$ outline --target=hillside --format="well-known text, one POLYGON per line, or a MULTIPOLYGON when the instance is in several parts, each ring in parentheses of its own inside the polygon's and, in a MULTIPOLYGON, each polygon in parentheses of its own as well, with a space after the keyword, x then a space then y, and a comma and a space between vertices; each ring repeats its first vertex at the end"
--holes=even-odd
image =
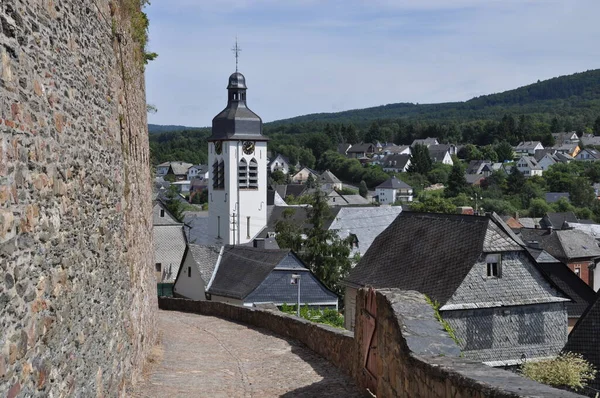
POLYGON ((477 97, 464 102, 428 104, 397 103, 368 108, 332 113, 322 113, 306 115, 275 121, 268 124, 272 126, 288 124, 318 122, 337 123, 351 123, 363 125, 374 120, 389 119, 411 119, 435 121, 465 121, 481 119, 499 119, 506 113, 521 114, 550 114, 564 116, 571 116, 582 113, 593 112, 600 115, 600 69, 558 77, 504 92, 477 97))

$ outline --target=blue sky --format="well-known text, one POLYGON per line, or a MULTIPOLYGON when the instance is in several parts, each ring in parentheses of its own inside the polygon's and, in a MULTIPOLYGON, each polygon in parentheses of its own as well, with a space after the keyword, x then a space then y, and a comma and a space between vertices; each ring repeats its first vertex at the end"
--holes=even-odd
POLYGON ((158 113, 149 116, 149 123, 194 126, 209 126, 213 116, 225 107, 227 78, 236 69, 232 49, 237 35, 241 49, 239 70, 246 76, 248 87, 248 105, 266 122, 310 113, 339 111, 399 102, 430 103, 466 100, 475 96, 508 90, 540 80, 600 67, 600 23, 600 1, 595 0, 222 0, 154 0, 146 9, 150 19, 150 50, 160 54, 146 69, 147 102, 158 107, 158 113))

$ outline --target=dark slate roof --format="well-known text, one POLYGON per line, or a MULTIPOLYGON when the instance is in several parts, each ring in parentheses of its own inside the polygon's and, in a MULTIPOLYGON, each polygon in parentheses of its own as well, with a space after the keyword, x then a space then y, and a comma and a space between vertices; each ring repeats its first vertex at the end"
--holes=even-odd
POLYGON ((553 203, 557 202, 560 198, 566 198, 570 201, 570 194, 567 192, 549 192, 545 194, 545 199, 547 203, 553 203))
POLYGON ((272 302, 277 305, 281 305, 285 303, 292 304, 297 302, 297 297, 298 287, 290 283, 292 274, 299 274, 301 277, 301 290, 300 295, 301 303, 329 305, 336 305, 338 297, 324 286, 306 267, 297 257, 293 252, 290 252, 269 274, 255 290, 246 297, 245 302, 260 303, 272 302))
POLYGON ((325 170, 320 176, 320 181, 323 183, 328 183, 332 184, 337 183, 341 183, 341 182, 333 173, 328 170, 325 170))
POLYGON ((572 211, 567 212, 562 212, 556 213, 552 212, 548 213, 544 216, 540 222, 540 228, 547 228, 551 227, 554 229, 562 229, 565 222, 570 223, 578 223, 578 219, 572 211))
POLYGON ((245 78, 240 72, 235 72, 229 78, 228 89, 230 98, 226 108, 213 118, 212 125, 212 134, 208 139, 209 141, 233 139, 248 140, 258 140, 265 141, 269 139, 262 135, 262 122, 261 118, 249 109, 246 104, 246 100, 231 100, 232 92, 239 93, 245 93, 246 87, 245 82, 245 78))
POLYGON ((580 317, 595 299, 595 293, 592 288, 588 285, 564 264, 551 256, 543 250, 527 248, 540 267, 539 267, 551 280, 573 300, 566 304, 569 317, 580 317))
POLYGON ((243 299, 256 289, 266 278, 269 274, 290 252, 290 250, 273 250, 261 249, 244 246, 237 246, 227 245, 224 249, 222 258, 218 265, 211 285, 208 290, 209 293, 221 296, 237 299, 243 299))
POLYGON ((359 143, 361 144, 356 144, 352 146, 352 147, 348 149, 347 153, 357 153, 370 152, 374 151, 374 145, 369 143, 359 143))
POLYGON ((465 172, 465 174, 479 174, 482 172, 482 168, 486 165, 491 163, 491 161, 487 160, 471 160, 469 163, 465 172))
MULTIPOLYGON (((191 255, 195 262, 202 278, 207 285, 212 276, 220 251, 220 247, 215 245, 204 245, 188 244, 186 256, 191 255)), ((185 261, 184 257, 183 261, 185 261)))
POLYGON ((405 290, 417 290, 444 305, 464 280, 482 252, 489 225, 492 221, 487 217, 425 213, 402 212, 388 228, 377 237, 367 252, 345 280, 348 285, 371 286, 378 288, 399 288, 405 290))
POLYGON ((432 145, 437 145, 438 143, 437 139, 436 138, 426 137, 428 138, 420 139, 415 139, 411 145, 411 147, 413 147, 418 144, 429 146, 432 145))
POLYGON ((441 145, 432 145, 428 147, 430 159, 434 162, 441 162, 449 151, 450 148, 449 145, 439 144, 441 145))
POLYGON ((403 181, 398 179, 394 176, 393 177, 385 181, 376 187, 378 189, 412 189, 412 187, 403 181))
POLYGON ((544 249, 553 256, 562 261, 567 261, 578 258, 595 258, 600 257, 600 248, 593 237, 581 231, 572 229, 566 230, 554 230, 550 231, 543 229, 531 229, 525 228, 520 231, 521 237, 526 244, 531 247, 544 249))
POLYGON ((154 202, 153 211, 153 226, 176 225, 182 226, 183 224, 176 220, 174 216, 170 213, 164 203, 158 200, 154 202), (162 218, 160 215, 162 209, 164 211, 164 215, 162 218))
MULTIPOLYGON (((600 293, 597 293, 594 303, 588 307, 571 332, 563 351, 580 353, 583 357, 594 365, 596 369, 600 369, 600 293)), ((600 391, 600 372, 598 372, 595 379, 588 386, 600 391)))
POLYGON ((406 165, 409 161, 411 157, 409 154, 392 154, 385 156, 382 160, 382 164, 384 168, 389 168, 404 169, 406 165))

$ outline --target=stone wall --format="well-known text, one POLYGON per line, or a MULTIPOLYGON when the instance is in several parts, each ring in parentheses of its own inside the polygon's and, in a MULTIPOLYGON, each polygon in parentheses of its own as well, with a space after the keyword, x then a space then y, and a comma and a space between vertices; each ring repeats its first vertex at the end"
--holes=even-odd
MULTIPOLYGON (((525 379, 514 373, 486 366, 480 363, 459 358, 460 350, 435 319, 433 310, 421 294, 393 289, 376 291, 376 337, 375 341, 378 379, 375 387, 378 397, 470 397, 481 398, 485 397, 508 398, 536 396, 550 398, 575 398, 579 395, 556 389, 525 379)), ((267 329, 280 335, 300 341, 354 378, 359 386, 366 390, 368 377, 364 369, 363 338, 365 316, 357 315, 355 335, 348 331, 315 324, 277 311, 231 305, 219 302, 164 298, 159 298, 159 308, 166 310, 182 311, 221 317, 267 329)), ((363 314, 366 290, 360 289, 357 298, 357 313, 363 314)))
POLYGON ((59 0, 1 0, 0 5, 0 396, 123 396, 129 384, 138 375, 149 348, 155 341, 156 286, 152 276, 151 227, 151 192, 144 84, 140 47, 130 36, 131 18, 123 6, 128 0, 59 0))

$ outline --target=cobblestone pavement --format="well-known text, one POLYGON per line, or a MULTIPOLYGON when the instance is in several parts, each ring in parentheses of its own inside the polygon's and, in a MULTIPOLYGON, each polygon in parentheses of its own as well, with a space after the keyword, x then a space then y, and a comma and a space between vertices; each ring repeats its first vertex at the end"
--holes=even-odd
POLYGON ((362 397, 355 385, 349 378, 327 361, 296 341, 284 339, 265 330, 212 317, 171 311, 159 311, 159 328, 162 333, 162 359, 138 385, 133 397, 316 397, 362 397))

